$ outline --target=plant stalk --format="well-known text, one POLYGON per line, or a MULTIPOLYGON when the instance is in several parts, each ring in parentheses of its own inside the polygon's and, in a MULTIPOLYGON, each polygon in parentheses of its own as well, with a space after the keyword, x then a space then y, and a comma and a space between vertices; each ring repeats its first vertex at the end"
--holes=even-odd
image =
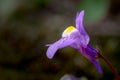
POLYGON ((100 51, 100 50, 97 49, 98 57, 104 60, 105 62, 109 67, 114 75, 116 79, 116 80, 120 80, 120 75, 119 77, 118 73, 112 65, 108 60, 106 57, 104 57, 100 51))

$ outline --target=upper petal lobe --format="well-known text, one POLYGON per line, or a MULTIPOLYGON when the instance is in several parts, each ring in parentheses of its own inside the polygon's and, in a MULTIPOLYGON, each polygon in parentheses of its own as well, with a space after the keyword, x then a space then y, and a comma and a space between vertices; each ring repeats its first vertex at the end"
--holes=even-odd
POLYGON ((83 24, 84 12, 84 10, 81 11, 81 12, 77 14, 76 19, 76 27, 79 31, 80 33, 84 38, 84 45, 87 45, 88 44, 90 39, 89 36, 85 30, 83 24))

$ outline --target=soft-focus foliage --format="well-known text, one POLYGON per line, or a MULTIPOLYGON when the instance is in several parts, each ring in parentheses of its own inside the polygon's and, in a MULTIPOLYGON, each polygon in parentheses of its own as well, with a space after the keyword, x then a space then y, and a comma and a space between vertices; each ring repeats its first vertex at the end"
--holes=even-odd
POLYGON ((106 13, 109 7, 109 3, 111 3, 109 1, 111 0, 84 0, 78 3, 78 11, 80 9, 84 9, 86 11, 86 15, 85 18, 86 16, 85 22, 92 23, 98 22, 99 21, 105 17, 106 15, 106 13))
POLYGON ((81 78, 83 75, 86 79, 91 80, 114 80, 114 77, 109 69, 103 61, 101 59, 100 61, 104 71, 104 75, 100 75, 92 65, 89 61, 88 61, 75 50, 69 47, 67 47, 58 51, 54 58, 50 60, 46 57, 46 53, 47 47, 45 47, 45 44, 54 42, 60 38, 62 33, 61 32, 67 27, 65 26, 74 25, 74 21, 76 13, 85 7, 86 7, 86 17, 85 28, 92 38, 91 43, 94 46, 98 45, 102 51, 103 55, 105 55, 110 61, 119 73, 120 75, 120 63, 119 65, 120 57, 120 5, 120 1, 118 0, 101 0, 101 2, 92 0, 90 4, 87 0, 52 0, 0 0, 0 80, 60 80, 65 74, 69 74, 73 75, 77 78, 81 78), (91 14, 96 13, 89 17, 90 13, 89 12, 91 10, 91 14), (85 6, 87 5, 83 5, 86 4, 92 8, 85 6), (88 12, 87 8, 90 8, 88 12), (105 7, 103 11, 103 6, 105 7), (93 18, 95 19, 90 19, 93 18))

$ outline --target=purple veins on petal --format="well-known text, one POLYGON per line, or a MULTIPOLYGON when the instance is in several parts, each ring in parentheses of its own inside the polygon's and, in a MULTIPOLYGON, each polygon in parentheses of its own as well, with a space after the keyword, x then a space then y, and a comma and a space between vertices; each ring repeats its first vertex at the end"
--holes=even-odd
POLYGON ((68 46, 74 42, 74 40, 67 38, 62 38, 56 42, 52 44, 48 44, 49 47, 47 51, 47 57, 50 59, 52 59, 58 49, 68 46))

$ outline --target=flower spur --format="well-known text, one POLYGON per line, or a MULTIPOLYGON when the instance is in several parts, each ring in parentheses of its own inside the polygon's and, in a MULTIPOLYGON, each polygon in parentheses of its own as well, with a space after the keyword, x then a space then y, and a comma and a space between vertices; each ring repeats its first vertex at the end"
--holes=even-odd
POLYGON ((102 69, 99 63, 98 58, 97 50, 93 48, 89 45, 90 38, 86 31, 85 30, 83 25, 84 11, 82 10, 81 12, 77 14, 75 22, 76 24, 76 29, 74 26, 70 26, 64 30, 64 33, 63 31, 61 39, 52 44, 48 44, 47 46, 49 46, 49 47, 46 53, 48 58, 51 59, 52 59, 58 49, 60 49, 64 47, 71 46, 71 47, 76 49, 85 57, 95 66, 99 73, 102 73, 102 69))

